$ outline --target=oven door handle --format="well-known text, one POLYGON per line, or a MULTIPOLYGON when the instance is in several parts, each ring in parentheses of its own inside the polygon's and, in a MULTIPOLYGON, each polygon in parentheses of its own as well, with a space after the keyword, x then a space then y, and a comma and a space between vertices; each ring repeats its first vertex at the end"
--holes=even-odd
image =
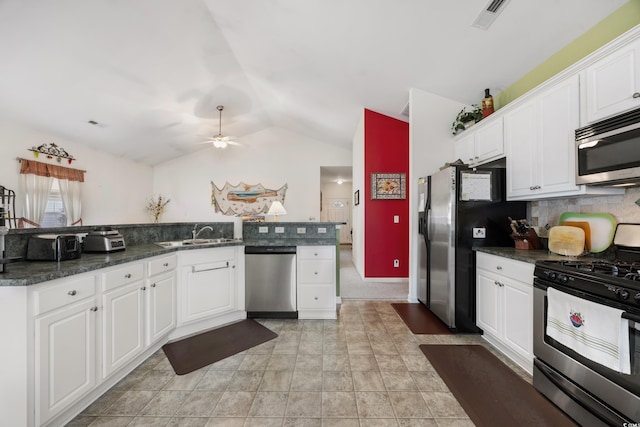
POLYGON ((632 321, 640 324, 640 316, 631 313, 625 312, 623 313, 622 313, 621 317, 632 321))

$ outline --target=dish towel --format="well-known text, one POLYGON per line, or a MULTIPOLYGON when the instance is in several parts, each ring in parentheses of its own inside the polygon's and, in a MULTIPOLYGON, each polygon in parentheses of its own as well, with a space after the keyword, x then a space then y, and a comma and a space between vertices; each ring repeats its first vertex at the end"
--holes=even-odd
POLYGON ((548 305, 546 334, 560 343, 570 348, 587 358, 611 369, 624 374, 630 374, 629 335, 629 321, 620 317, 624 311, 582 299, 565 293, 550 287, 547 289, 548 305))

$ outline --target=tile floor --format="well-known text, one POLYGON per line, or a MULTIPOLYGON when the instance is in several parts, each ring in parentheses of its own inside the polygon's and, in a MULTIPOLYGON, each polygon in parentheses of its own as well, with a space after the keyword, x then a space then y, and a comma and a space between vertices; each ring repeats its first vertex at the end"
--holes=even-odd
POLYGON ((307 427, 442 426, 470 426, 474 425, 417 346, 424 343, 478 343, 482 340, 476 335, 415 335, 411 333, 387 301, 350 300, 342 303, 337 320, 260 320, 263 324, 279 334, 278 338, 184 376, 175 375, 162 351, 157 352, 72 421, 68 426, 303 426, 307 427))

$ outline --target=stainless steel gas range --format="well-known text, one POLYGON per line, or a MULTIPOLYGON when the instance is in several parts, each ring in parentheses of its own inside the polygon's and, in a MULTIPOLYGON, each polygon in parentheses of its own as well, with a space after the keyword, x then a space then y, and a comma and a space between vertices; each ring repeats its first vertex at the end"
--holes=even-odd
POLYGON ((614 239, 617 260, 612 261, 571 259, 564 261, 538 261, 534 273, 534 366, 533 381, 535 387, 580 424, 592 426, 605 425, 625 426, 640 423, 640 224, 619 224, 614 239))

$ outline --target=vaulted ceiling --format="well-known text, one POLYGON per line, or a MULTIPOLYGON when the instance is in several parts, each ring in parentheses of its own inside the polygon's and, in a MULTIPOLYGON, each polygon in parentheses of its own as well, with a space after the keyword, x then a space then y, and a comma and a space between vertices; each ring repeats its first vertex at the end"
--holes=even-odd
POLYGON ((410 88, 418 88, 467 104, 479 102, 487 86, 498 93, 621 6, 628 0, 565 0, 509 1, 488 31, 471 26, 488 0, 437 1, 433 0, 325 0, 321 1, 273 0, 0 0, 0 118, 14 121, 121 156, 152 165, 202 149, 201 142, 218 133, 218 105, 224 105, 221 133, 235 136, 240 143, 243 137, 274 125, 331 144, 349 147, 363 108, 406 120, 400 113, 407 103, 410 88))

